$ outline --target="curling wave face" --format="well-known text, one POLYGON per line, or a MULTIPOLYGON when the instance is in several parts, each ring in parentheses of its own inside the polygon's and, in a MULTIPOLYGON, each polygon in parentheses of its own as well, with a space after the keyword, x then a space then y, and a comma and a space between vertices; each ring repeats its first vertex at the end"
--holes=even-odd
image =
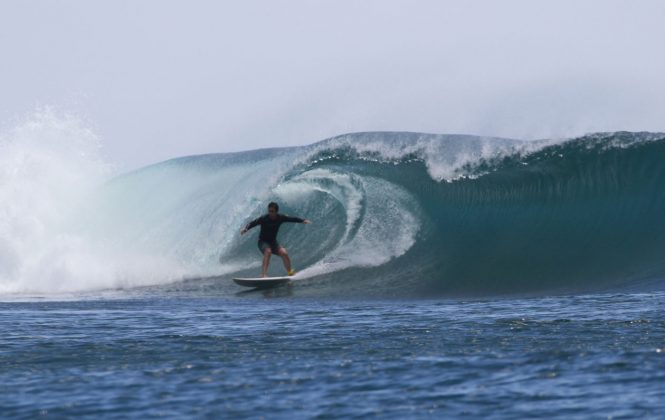
MULTIPOLYGON (((341 136, 307 146, 177 158, 107 180, 108 169, 87 146, 97 140, 75 123, 65 124, 51 116, 32 121, 32 131, 23 126, 2 138, 0 253, 0 293, 29 292, 50 293, 167 284, 188 278, 257 273, 260 262, 254 236, 237 234, 244 223, 264 212, 267 201, 279 201, 282 212, 313 219, 313 226, 283 225, 279 237, 302 272, 302 295, 425 296, 573 292, 618 288, 647 289, 661 286, 665 273, 665 166, 665 135, 650 133, 605 133, 564 141, 523 142, 507 139, 409 133, 360 133, 341 136), (47 141, 57 132, 65 139, 78 139, 73 146, 70 140, 47 141)), ((218 281, 215 287, 234 292, 233 286, 218 281)), ((282 265, 274 260, 271 268, 276 274, 282 265)))

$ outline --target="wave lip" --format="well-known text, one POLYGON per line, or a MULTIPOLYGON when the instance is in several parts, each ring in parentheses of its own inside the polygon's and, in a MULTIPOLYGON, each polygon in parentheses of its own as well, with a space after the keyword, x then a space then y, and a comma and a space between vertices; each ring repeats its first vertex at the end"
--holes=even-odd
POLYGON ((396 163, 404 161, 417 160, 425 162, 429 175, 436 181, 453 181, 461 178, 477 176, 475 169, 484 162, 502 157, 535 150, 546 142, 527 142, 506 138, 464 135, 448 135, 402 132, 366 132, 341 135, 315 144, 309 147, 309 152, 301 159, 310 163, 341 156, 346 159, 358 159, 367 161, 396 163))

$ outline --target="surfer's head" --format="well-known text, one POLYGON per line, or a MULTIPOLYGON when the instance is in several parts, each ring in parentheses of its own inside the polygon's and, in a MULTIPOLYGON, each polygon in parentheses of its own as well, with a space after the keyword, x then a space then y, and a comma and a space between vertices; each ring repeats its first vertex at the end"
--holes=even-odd
POLYGON ((270 202, 268 205, 268 212, 269 216, 273 217, 276 216, 279 210, 279 205, 275 202, 270 202))

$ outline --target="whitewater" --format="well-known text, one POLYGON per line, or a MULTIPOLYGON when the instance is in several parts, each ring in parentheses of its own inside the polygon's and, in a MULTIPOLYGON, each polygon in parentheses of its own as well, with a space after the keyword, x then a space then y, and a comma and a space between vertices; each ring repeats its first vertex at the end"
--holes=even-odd
MULTIPOLYGON (((363 296, 452 296, 560 293, 659 288, 665 275, 665 168, 665 134, 653 133, 599 133, 571 139, 529 141, 475 136, 390 132, 350 133, 304 146, 180 157, 121 174, 101 158, 99 138, 78 119, 46 112, 36 114, 0 136, 0 293, 42 295, 139 288, 205 282, 233 294, 237 289, 223 280, 235 275, 255 275, 261 268, 253 234, 241 237, 238 232, 246 222, 264 213, 268 201, 279 201, 283 213, 309 218, 315 222, 305 230, 285 225, 279 235, 300 271, 304 295, 340 296, 349 288, 363 296)), ((271 272, 281 275, 279 261, 271 265, 271 272)))

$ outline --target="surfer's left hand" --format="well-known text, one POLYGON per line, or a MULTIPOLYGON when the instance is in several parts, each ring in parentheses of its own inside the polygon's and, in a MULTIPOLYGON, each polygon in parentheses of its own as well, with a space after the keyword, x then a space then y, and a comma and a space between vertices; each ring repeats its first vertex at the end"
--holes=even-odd
POLYGON ((306 219, 303 221, 303 224, 311 224, 312 222, 310 220, 306 219))

